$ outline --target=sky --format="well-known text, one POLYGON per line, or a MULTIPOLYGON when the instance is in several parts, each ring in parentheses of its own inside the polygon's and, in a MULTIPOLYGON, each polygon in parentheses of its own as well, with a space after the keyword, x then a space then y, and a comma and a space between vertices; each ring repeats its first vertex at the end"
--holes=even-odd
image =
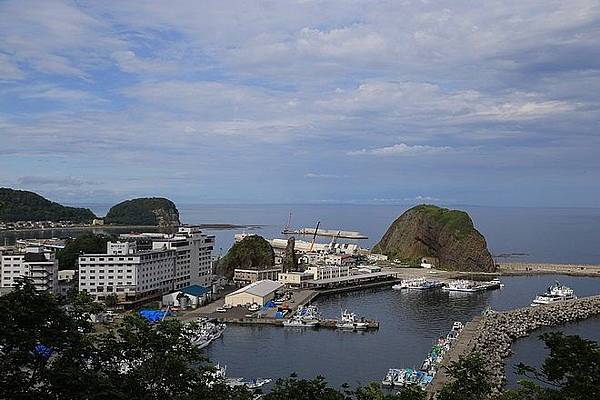
POLYGON ((2 0, 0 4, 0 186, 31 190, 65 203, 107 203, 140 196, 165 196, 182 203, 324 203, 406 204, 416 202, 505 206, 600 207, 600 3, 596 0, 486 1, 320 0, 224 1, 104 1, 2 0))

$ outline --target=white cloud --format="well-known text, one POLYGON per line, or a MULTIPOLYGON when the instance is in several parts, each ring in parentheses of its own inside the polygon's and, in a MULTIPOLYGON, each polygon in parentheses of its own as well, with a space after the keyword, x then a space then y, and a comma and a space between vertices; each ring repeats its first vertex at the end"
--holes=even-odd
POLYGON ((45 100, 53 102, 76 103, 102 103, 106 101, 87 91, 75 89, 70 89, 50 84, 40 84, 38 85, 22 85, 0 91, 0 95, 7 95, 16 96, 22 99, 36 99, 45 100))
POLYGON ((441 202, 444 200, 435 197, 418 195, 417 196, 410 198, 404 198, 404 201, 415 202, 441 202))
POLYGON ((452 150, 452 148, 447 146, 440 146, 440 147, 424 145, 408 145, 404 143, 400 143, 391 146, 376 148, 356 150, 348 152, 347 154, 353 156, 365 155, 380 156, 429 156, 447 152, 452 150))
POLYGON ((342 176, 334 174, 324 173, 315 173, 309 172, 304 175, 305 178, 316 179, 338 179, 342 178, 342 176))
POLYGON ((173 62, 157 59, 139 58, 136 53, 130 50, 120 51, 112 53, 112 57, 117 63, 122 71, 130 73, 141 74, 159 74, 176 72, 178 68, 177 64, 173 62))

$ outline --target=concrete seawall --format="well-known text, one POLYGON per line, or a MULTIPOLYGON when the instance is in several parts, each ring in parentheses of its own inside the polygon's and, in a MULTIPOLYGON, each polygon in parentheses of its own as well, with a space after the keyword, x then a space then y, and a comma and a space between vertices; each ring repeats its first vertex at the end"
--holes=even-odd
MULTIPOLYGON (((586 319, 600 314, 600 296, 594 296, 554 304, 535 307, 527 307, 504 312, 500 312, 474 318, 466 327, 456 344, 447 355, 442 364, 444 366, 464 355, 474 352, 480 352, 486 359, 495 393, 500 393, 505 382, 504 359, 511 355, 511 345, 516 339, 525 337, 538 328, 545 327, 558 326, 569 322, 586 319)), ((428 393, 433 394, 440 390, 448 379, 442 367, 429 387, 428 393)))

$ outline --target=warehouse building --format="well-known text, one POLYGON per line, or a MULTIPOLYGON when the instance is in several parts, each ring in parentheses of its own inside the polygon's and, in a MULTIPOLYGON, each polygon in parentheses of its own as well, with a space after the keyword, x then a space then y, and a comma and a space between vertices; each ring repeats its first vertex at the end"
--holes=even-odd
POLYGON ((255 303, 261 306, 263 306, 275 297, 276 292, 284 286, 282 283, 271 280, 261 280, 241 288, 225 296, 225 304, 233 306, 243 306, 255 303))

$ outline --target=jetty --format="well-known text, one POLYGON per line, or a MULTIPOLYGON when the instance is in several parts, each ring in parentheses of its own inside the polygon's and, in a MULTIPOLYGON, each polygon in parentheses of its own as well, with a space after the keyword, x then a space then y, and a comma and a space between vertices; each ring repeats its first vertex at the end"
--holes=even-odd
MULTIPOLYGON (((220 322, 225 322, 229 324, 248 325, 264 325, 279 326, 283 327, 283 321, 288 319, 258 318, 229 318, 227 319, 216 319, 220 322)), ((321 319, 316 327, 316 328, 335 329, 339 329, 336 325, 338 320, 334 319, 321 319)), ((367 330, 374 330, 379 329, 379 322, 372 320, 364 320, 367 324, 367 330)))
POLYGON ((322 229, 308 228, 303 228, 295 229, 285 228, 282 232, 282 234, 289 235, 300 235, 328 237, 338 238, 345 239, 355 239, 359 240, 368 239, 368 236, 363 235, 359 232, 353 231, 338 230, 322 229))
MULTIPOLYGON (((526 337, 535 330, 542 327, 558 326, 569 322, 581 320, 600 315, 600 296, 593 296, 535 307, 526 307, 503 312, 492 312, 476 317, 467 324, 457 343, 443 361, 442 366, 446 366, 460 357, 476 351, 485 357, 494 389, 494 395, 500 393, 505 383, 504 360, 511 355, 511 345, 516 339, 526 337)), ((428 389, 429 394, 434 397, 449 379, 444 368, 440 368, 428 389)))

